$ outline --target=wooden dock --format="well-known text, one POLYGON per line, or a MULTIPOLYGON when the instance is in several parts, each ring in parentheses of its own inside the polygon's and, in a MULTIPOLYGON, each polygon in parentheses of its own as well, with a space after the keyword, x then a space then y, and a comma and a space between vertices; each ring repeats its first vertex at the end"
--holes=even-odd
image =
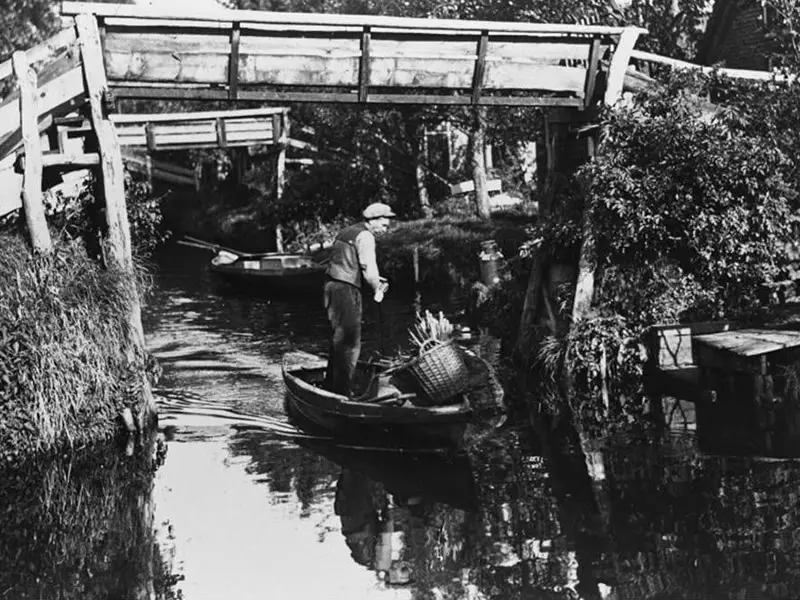
POLYGON ((713 448, 729 451, 733 448, 753 453, 788 455, 800 455, 800 331, 752 328, 737 328, 727 322, 653 327, 648 345, 651 359, 646 372, 646 389, 655 407, 660 408, 664 397, 694 404, 697 432, 702 441, 708 441, 713 448))

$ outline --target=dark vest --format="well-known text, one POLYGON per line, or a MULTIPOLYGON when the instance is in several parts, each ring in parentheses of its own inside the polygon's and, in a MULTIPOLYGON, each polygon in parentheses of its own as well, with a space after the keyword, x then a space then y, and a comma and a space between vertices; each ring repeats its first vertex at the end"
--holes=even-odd
POLYGON ((355 244, 355 239, 359 234, 367 229, 365 223, 357 223, 342 230, 337 236, 332 247, 331 258, 326 273, 329 278, 347 283, 360 288, 362 284, 362 274, 357 250, 355 244))

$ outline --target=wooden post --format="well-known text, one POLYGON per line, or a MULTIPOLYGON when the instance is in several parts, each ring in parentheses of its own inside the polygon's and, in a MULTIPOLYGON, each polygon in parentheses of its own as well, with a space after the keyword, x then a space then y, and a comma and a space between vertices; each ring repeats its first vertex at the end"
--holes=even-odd
POLYGON ((411 139, 416 140, 416 148, 414 164, 415 166, 415 178, 417 193, 418 203, 424 218, 431 218, 433 214, 426 182, 426 175, 424 166, 427 162, 427 147, 425 130, 424 125, 421 121, 414 122, 409 119, 407 122, 407 133, 411 139))
POLYGON ((149 151, 146 156, 145 161, 146 174, 147 178, 148 192, 152 194, 153 190, 153 163, 152 156, 149 151))
MULTIPOLYGON (((286 178, 285 174, 286 166, 286 154, 288 143, 290 125, 288 119, 288 115, 285 111, 281 116, 280 136, 278 146, 279 150, 276 157, 276 200, 277 204, 281 204, 285 190, 286 178)), ((284 252, 283 237, 280 223, 278 222, 275 227, 276 249, 279 252, 284 252)))
POLYGON ((194 170, 194 179, 195 191, 200 193, 201 189, 201 184, 203 177, 203 165, 202 161, 198 161, 195 165, 194 170))
MULTIPOLYGON (((573 323, 583 319, 588 313, 591 307, 594 292, 595 274, 597 261, 595 237, 592 226, 592 213, 591 208, 588 204, 584 206, 582 226, 582 243, 578 268, 578 275, 573 303, 572 318, 573 323)), ((595 141, 592 133, 587 139, 587 149, 590 160, 594 158, 595 148, 595 141)))
POLYGON ((480 218, 487 219, 491 217, 487 183, 486 164, 486 107, 474 107, 470 135, 471 167, 476 206, 476 213, 480 218))
POLYGON ((79 44, 84 70, 84 75, 90 107, 92 123, 98 139, 102 176, 101 181, 106 207, 110 256, 115 266, 125 269, 132 269, 132 257, 129 225, 125 208, 124 171, 119 141, 113 126, 104 113, 103 104, 103 97, 107 90, 107 85, 98 28, 94 17, 90 14, 81 14, 76 17, 79 44))
POLYGON ((604 102, 608 107, 616 103, 622 95, 625 74, 628 67, 633 49, 641 30, 633 27, 626 27, 620 36, 617 46, 614 52, 609 67, 606 88, 604 96, 604 102))
POLYGON ((52 244, 46 220, 42 195, 42 155, 40 135, 38 127, 37 100, 37 76, 34 70, 30 68, 25 51, 16 51, 12 57, 12 63, 20 91, 20 109, 21 129, 25 154, 25 162, 21 197, 32 247, 35 253, 45 253, 50 251, 52 244))
MULTIPOLYGON (((101 181, 105 203, 108 234, 107 260, 116 268, 126 271, 133 281, 134 275, 129 223, 126 208, 122 154, 116 131, 104 111, 103 98, 108 91, 98 26, 93 14, 79 14, 75 18, 86 89, 89 102, 92 124, 96 133, 100 157, 101 181)), ((144 338, 139 297, 135 289, 130 295, 127 319, 132 350, 129 359, 136 360, 136 354, 144 355, 144 338)), ((152 422, 156 416, 155 402, 146 376, 143 369, 141 373, 143 404, 141 412, 137 415, 140 431, 144 429, 143 424, 152 422)))

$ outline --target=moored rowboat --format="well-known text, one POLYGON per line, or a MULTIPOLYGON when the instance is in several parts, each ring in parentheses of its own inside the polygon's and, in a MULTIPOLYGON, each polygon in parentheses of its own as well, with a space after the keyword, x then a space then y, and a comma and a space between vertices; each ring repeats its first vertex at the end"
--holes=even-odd
POLYGON ((229 284, 245 286, 251 291, 282 291, 305 290, 315 288, 321 290, 323 282, 326 265, 308 254, 276 252, 246 253, 191 237, 187 235, 177 243, 212 250, 216 253, 209 265, 209 270, 229 284))
POLYGON ((286 290, 317 288, 321 291, 325 267, 309 256, 298 254, 273 253, 241 255, 237 256, 221 249, 212 260, 209 266, 210 271, 220 276, 229 283, 253 285, 267 289, 286 290))

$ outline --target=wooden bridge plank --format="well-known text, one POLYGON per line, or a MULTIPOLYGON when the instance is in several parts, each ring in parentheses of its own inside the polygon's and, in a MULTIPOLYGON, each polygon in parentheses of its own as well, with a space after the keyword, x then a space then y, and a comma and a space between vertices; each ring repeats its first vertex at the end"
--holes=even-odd
MULTIPOLYGON (((363 54, 363 41, 356 33, 350 38, 316 38, 258 37, 242 34, 238 46, 238 85, 325 86, 344 86, 358 89, 368 87, 396 87, 473 89, 476 66, 482 54, 475 54, 480 36, 461 36, 452 40, 382 39, 370 36, 367 55, 363 54)), ((107 73, 111 81, 123 81, 230 84, 232 47, 222 30, 216 32, 184 34, 109 32, 106 47, 107 73)), ((583 98, 588 66, 590 39, 550 45, 522 40, 514 52, 510 41, 492 45, 488 37, 485 42, 485 60, 484 81, 486 89, 505 90, 525 88, 572 94, 583 98), (579 65, 567 66, 562 63, 578 60, 579 65)))
MULTIPOLYGON (((227 90, 214 88, 209 86, 179 87, 168 85, 135 85, 128 84, 110 86, 117 98, 196 100, 227 100, 227 90)), ((291 102, 307 102, 353 104, 358 103, 358 95, 346 92, 291 91, 273 90, 254 90, 242 89, 239 94, 239 100, 286 103, 291 102)), ((482 95, 479 105, 498 106, 523 106, 583 108, 583 98, 542 95, 527 95, 522 94, 510 96, 482 95)), ((370 93, 367 104, 377 105, 384 104, 410 104, 471 105, 471 97, 451 94, 439 94, 433 93, 411 94, 370 93)))
POLYGON ((286 107, 263 107, 255 109, 222 110, 210 111, 197 111, 173 113, 147 113, 113 114, 108 116, 115 124, 124 123, 140 123, 164 121, 169 122, 181 122, 197 120, 213 120, 220 116, 228 120, 265 117, 288 111, 286 107))

